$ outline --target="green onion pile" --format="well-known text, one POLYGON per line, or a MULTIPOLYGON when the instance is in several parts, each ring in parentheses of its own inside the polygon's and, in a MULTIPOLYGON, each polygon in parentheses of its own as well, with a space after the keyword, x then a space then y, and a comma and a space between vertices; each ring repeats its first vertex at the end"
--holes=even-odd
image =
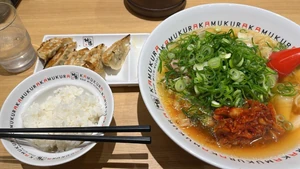
POLYGON ((200 122, 205 125, 216 108, 224 106, 239 107, 243 105, 247 99, 256 100, 263 103, 267 103, 271 97, 271 90, 275 85, 277 78, 277 73, 266 66, 267 60, 261 56, 257 45, 253 44, 249 46, 236 36, 231 28, 228 32, 218 33, 203 32, 199 33, 195 32, 181 35, 177 40, 169 43, 165 49, 161 51, 159 69, 160 73, 164 73, 164 77, 162 80, 166 88, 171 90, 178 94, 183 99, 189 102, 191 106, 182 110, 190 119, 196 122, 200 122))

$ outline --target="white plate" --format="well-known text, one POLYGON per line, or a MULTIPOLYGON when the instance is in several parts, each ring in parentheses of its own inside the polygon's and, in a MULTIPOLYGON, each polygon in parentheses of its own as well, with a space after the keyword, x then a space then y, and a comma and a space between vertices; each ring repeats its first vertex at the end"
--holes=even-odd
MULTIPOLYGON (((118 71, 113 70, 109 68, 105 67, 106 77, 105 79, 110 86, 134 86, 138 85, 138 78, 137 71, 139 54, 143 44, 148 37, 150 33, 131 33, 131 38, 130 40, 131 44, 131 48, 127 57, 121 69, 118 71)), ((74 34, 52 35, 44 35, 43 42, 51 38, 58 37, 69 37, 73 38, 73 40, 77 42, 77 50, 87 47, 90 49, 102 43, 103 43, 108 47, 118 40, 124 37, 130 33, 124 33, 120 34, 74 34)), ((34 69, 34 73, 39 72, 37 71, 43 70, 43 66, 41 61, 42 60, 38 59, 34 69)))

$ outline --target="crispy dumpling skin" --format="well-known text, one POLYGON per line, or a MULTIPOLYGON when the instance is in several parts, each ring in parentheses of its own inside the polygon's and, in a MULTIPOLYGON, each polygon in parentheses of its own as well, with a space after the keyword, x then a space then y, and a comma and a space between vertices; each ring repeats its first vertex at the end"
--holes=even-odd
POLYGON ((54 56, 61 47, 65 45, 73 42, 72 38, 52 38, 42 43, 40 47, 37 50, 37 54, 38 52, 39 57, 44 63, 45 64, 54 56))
POLYGON ((130 48, 130 34, 128 34, 128 35, 112 44, 103 54, 102 56, 102 60, 103 64, 110 67, 115 70, 120 70, 129 52, 130 48))
POLYGON ((107 47, 103 44, 101 44, 95 47, 90 50, 88 55, 87 56, 84 60, 83 68, 84 67, 85 67, 94 71, 99 74, 100 74, 104 79, 106 74, 105 73, 101 59, 102 55, 104 52, 106 48, 107 47))
POLYGON ((65 61, 64 65, 70 65, 83 66, 84 62, 84 60, 87 56, 89 52, 89 49, 88 48, 84 48, 78 51, 75 51, 70 53, 67 60, 65 61))
POLYGON ((63 65, 68 58, 68 55, 72 52, 76 50, 77 44, 76 42, 72 42, 72 43, 62 46, 51 60, 50 59, 46 65, 46 68, 59 65, 63 65))

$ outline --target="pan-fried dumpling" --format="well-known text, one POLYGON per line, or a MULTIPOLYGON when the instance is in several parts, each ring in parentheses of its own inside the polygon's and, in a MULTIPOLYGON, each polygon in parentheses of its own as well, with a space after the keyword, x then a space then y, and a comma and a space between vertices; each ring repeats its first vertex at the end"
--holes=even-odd
POLYGON ((115 70, 117 70, 121 69, 122 66, 130 49, 130 34, 125 37, 119 40, 114 43, 104 52, 102 56, 102 60, 103 64, 110 67, 115 70))
POLYGON ((87 56, 84 60, 83 68, 84 67, 85 67, 94 71, 99 74, 104 78, 105 78, 105 73, 101 59, 102 55, 106 48, 107 47, 103 44, 101 44, 95 47, 90 50, 87 56))
POLYGON ((38 53, 40 59, 43 60, 44 64, 46 64, 57 52, 61 47, 65 45, 73 42, 72 38, 52 38, 42 43, 40 47, 37 49, 37 53, 38 53))
POLYGON ((84 48, 78 51, 71 52, 68 57, 68 58, 64 64, 65 65, 71 65, 82 66, 84 64, 84 60, 87 56, 89 52, 89 49, 88 48, 84 48))
POLYGON ((59 65, 63 65, 66 60, 68 59, 68 55, 72 52, 76 50, 77 44, 76 42, 73 42, 71 43, 61 47, 52 59, 48 61, 47 65, 46 63, 46 68, 59 65))

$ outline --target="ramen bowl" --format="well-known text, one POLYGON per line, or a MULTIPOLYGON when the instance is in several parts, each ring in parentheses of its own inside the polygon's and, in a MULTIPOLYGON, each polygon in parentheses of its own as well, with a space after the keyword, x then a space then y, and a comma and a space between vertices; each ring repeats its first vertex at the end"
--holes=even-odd
MULTIPOLYGON (((5 101, 1 109, 0 119, 0 124, 1 128, 24 128, 24 120, 22 114, 29 111, 29 107, 35 102, 41 105, 49 100, 49 96, 54 97, 54 91, 60 88, 68 86, 76 87, 75 90, 82 88, 86 92, 94 95, 102 106, 102 113, 96 125, 101 126, 109 126, 113 116, 114 104, 113 96, 110 88, 102 77, 89 69, 77 66, 59 66, 51 68, 45 69, 30 76, 24 80, 14 88, 5 101)), ((47 151, 43 151, 37 147, 30 141, 22 139, 11 139, 1 139, 2 143, 8 152, 14 157, 24 163, 36 166, 50 166, 62 164, 68 162, 77 158, 84 154, 94 147, 96 143, 94 142, 84 142, 80 145, 68 150, 59 152, 55 151, 51 152, 47 151)), ((85 102, 85 106, 88 107, 88 102, 85 102)), ((51 117, 47 120, 51 121, 51 117)), ((72 125, 64 125, 68 127, 72 125)), ((70 90, 72 91, 76 92, 78 91, 70 90)))
MULTIPOLYGON (((262 148, 253 150, 250 148, 238 150, 248 152, 249 151, 253 154, 248 156, 241 155, 233 148, 228 148, 227 151, 222 151, 218 146, 214 147, 210 145, 198 140, 185 130, 178 126, 176 122, 172 119, 170 114, 162 101, 158 88, 158 79, 157 74, 160 67, 160 61, 159 57, 162 50, 166 48, 166 44, 176 41, 182 34, 191 32, 195 30, 208 28, 213 26, 218 27, 228 26, 234 28, 242 29, 245 31, 253 31, 259 34, 263 34, 276 41, 280 42, 289 48, 296 46, 300 46, 300 39, 295 37, 300 37, 300 27, 295 23, 279 15, 269 11, 255 7, 237 4, 207 4, 190 8, 177 13, 171 16, 158 25, 149 36, 142 49, 139 60, 139 85, 142 97, 149 111, 153 118, 159 126, 172 140, 189 153, 201 160, 221 168, 282 168, 296 168, 300 165, 299 146, 300 141, 294 141, 293 146, 288 148, 284 151, 266 152, 272 149, 267 149, 262 148)), ((280 149, 282 146, 275 146, 273 149, 280 149)), ((282 144, 285 145, 290 145, 289 141, 282 144)), ((299 140, 296 137, 291 140, 299 140)))

